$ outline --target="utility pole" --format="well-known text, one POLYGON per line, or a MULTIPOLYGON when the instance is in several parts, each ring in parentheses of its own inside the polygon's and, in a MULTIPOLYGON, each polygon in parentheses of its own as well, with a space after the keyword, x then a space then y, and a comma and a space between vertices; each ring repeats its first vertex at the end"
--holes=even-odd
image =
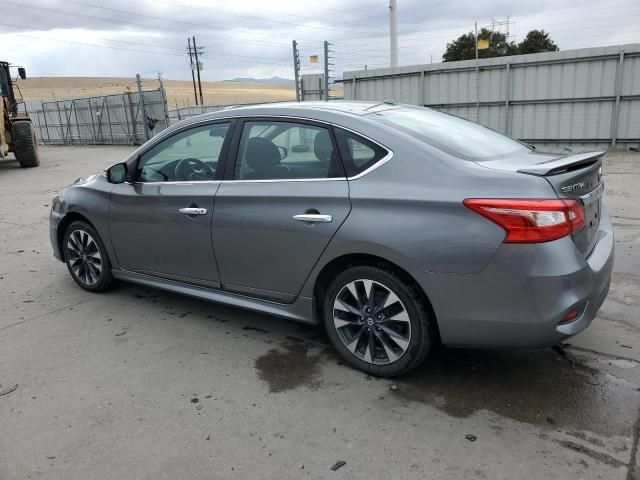
MULTIPOLYGON (((146 111, 145 106, 141 83, 141 78, 139 74, 136 74, 137 89, 139 97, 139 108, 142 112, 142 121, 144 126, 145 132, 145 137, 147 140, 150 138, 149 127, 147 121, 146 111)), ((133 120, 135 124, 135 117, 133 120)))
POLYGON ((329 100, 329 45, 329 41, 324 41, 324 100, 327 101, 329 100))
POLYGON ((390 28, 390 66, 394 68, 398 66, 398 55, 397 32, 397 11, 396 0, 389 0, 390 28))
MULTIPOLYGON (((201 65, 198 58, 198 49, 197 49, 195 36, 193 36, 193 46, 196 64, 197 72, 198 84, 199 92, 200 104, 203 105, 203 97, 201 85, 201 79, 200 75, 201 65)), ((199 53, 203 53, 205 52, 201 52, 199 53)))
POLYGON ((191 44, 191 40, 192 39, 188 38, 188 49, 190 65, 191 69, 193 86, 194 90, 194 97, 196 105, 198 105, 198 100, 196 87, 195 78, 193 59, 191 44))
POLYGON ((299 102, 303 99, 301 97, 300 80, 300 66, 299 53, 297 48, 297 44, 296 40, 292 40, 293 56, 294 74, 296 101, 299 102))
POLYGON ((475 23, 475 57, 476 63, 475 67, 476 81, 476 122, 479 123, 479 110, 480 106, 479 95, 479 64, 478 41, 478 37, 477 20, 475 23))

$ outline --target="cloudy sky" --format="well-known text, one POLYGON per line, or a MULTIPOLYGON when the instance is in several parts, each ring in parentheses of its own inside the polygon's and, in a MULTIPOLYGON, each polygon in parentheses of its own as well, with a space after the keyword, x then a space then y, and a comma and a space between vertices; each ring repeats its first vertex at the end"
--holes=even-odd
MULTIPOLYGON (((311 54, 322 54, 322 40, 332 42, 331 64, 335 72, 388 65, 388 0, 234 0, 0 0, 0 42, 3 59, 27 66, 30 76, 133 76, 136 72, 149 77, 159 71, 168 79, 190 79, 186 50, 187 37, 193 34, 204 49, 202 75, 205 80, 219 80, 242 76, 261 78, 275 76, 293 78, 291 40, 299 42, 303 73, 319 69, 307 59, 311 54)), ((491 26, 493 21, 510 20, 509 33, 518 42, 533 28, 545 28, 563 51, 567 49, 640 42, 640 0, 605 0, 598 2, 575 0, 398 0, 399 61, 401 65, 438 62, 447 42, 472 29, 475 21, 481 26, 491 26)))

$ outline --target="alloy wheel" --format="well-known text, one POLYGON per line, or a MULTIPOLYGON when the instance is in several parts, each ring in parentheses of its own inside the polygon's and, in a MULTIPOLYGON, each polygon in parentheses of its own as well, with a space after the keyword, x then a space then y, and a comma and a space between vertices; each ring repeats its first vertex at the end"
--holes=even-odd
POLYGON ((411 325, 408 313, 403 303, 391 289, 379 282, 367 279, 360 279, 349 282, 341 288, 334 301, 333 310, 333 319, 338 337, 347 349, 359 359, 370 364, 381 365, 393 363, 405 354, 410 343, 411 337, 411 325))
POLYGON ((84 284, 91 287, 98 283, 102 270, 102 261, 99 249, 97 244, 93 237, 87 232, 83 230, 74 230, 68 238, 67 243, 67 254, 70 267, 76 277, 84 284))

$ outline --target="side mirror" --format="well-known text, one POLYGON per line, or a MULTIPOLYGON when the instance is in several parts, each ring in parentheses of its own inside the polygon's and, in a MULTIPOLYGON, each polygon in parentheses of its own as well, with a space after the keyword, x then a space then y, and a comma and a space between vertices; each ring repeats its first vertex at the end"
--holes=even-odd
POLYGON ((26 78, 26 69, 23 67, 18 67, 18 74, 21 79, 25 80, 26 78))
POLYGON ((106 172, 107 179, 110 183, 117 184, 124 183, 126 179, 127 175, 127 167, 126 163, 118 163, 107 169, 106 172))

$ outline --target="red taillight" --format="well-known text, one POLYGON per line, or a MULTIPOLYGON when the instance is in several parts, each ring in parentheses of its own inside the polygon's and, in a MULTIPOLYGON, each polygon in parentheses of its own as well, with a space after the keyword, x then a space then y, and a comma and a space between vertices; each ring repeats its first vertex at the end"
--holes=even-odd
POLYGON ((463 203, 467 207, 504 228, 506 232, 505 243, 534 243, 551 241, 569 235, 583 227, 585 223, 584 209, 577 200, 543 199, 465 199, 463 203))
POLYGON ((579 314, 577 309, 576 311, 575 309, 569 311, 562 317, 561 323, 565 322, 569 322, 577 318, 579 314))

